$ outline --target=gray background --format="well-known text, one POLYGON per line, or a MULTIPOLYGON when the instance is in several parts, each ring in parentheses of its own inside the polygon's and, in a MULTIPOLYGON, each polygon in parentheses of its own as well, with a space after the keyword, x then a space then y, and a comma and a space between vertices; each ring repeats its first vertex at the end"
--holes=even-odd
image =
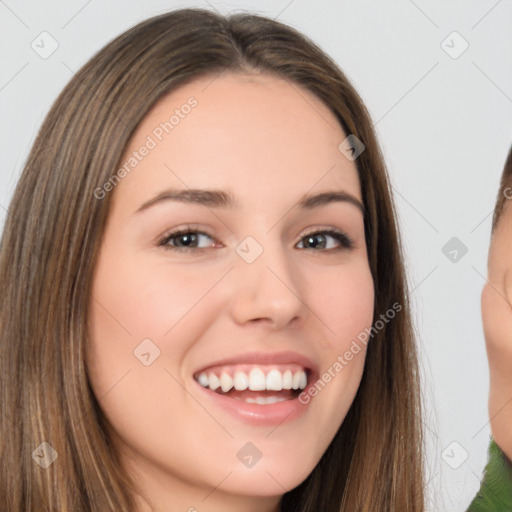
POLYGON ((400 217, 422 357, 423 377, 426 405, 429 511, 464 511, 479 487, 490 433, 487 410, 488 370, 480 314, 480 294, 486 275, 486 259, 490 232, 491 214, 503 164, 512 138, 512 27, 512 2, 508 0, 450 1, 395 0, 386 2, 346 1, 309 2, 301 0, 234 2, 112 1, 84 0, 36 2, 0 1, 0 96, 1 116, 0 227, 4 223, 7 206, 31 145, 49 107, 71 76, 99 49, 124 30, 146 18, 178 7, 199 6, 224 12, 246 10, 270 16, 295 27, 313 39, 339 63, 363 97, 374 120, 390 172, 400 217), (30 45, 37 44, 44 30, 59 43, 55 52, 43 60, 30 45), (470 45, 464 53, 457 55, 464 44, 455 31, 470 45), (455 246, 442 249, 452 237, 456 237, 455 246), (462 255, 462 243, 468 251, 462 255))

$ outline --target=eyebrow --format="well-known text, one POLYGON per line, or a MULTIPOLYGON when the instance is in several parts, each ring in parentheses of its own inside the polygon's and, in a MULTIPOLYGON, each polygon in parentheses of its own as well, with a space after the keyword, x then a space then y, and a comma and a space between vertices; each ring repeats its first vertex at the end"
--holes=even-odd
MULTIPOLYGON (((140 206, 136 212, 137 213, 144 211, 155 205, 168 201, 175 201, 206 206, 210 208, 226 208, 233 209, 240 208, 240 204, 232 193, 220 190, 192 189, 170 189, 164 191, 140 206)), ((300 198, 297 204, 302 209, 310 209, 336 202, 345 202, 356 206, 364 216, 365 209, 361 201, 351 194, 341 190, 335 191, 324 192, 312 195, 305 195, 300 198)))

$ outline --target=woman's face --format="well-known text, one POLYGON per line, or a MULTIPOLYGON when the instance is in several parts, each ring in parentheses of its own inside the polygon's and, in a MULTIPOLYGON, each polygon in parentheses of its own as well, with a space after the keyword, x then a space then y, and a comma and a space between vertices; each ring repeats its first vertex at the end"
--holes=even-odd
POLYGON ((249 498, 255 511, 274 506, 280 496, 300 484, 316 466, 344 419, 361 381, 366 351, 360 342, 357 352, 352 341, 372 323, 374 288, 367 258, 360 186, 355 164, 338 147, 346 137, 332 112, 310 92, 272 76, 220 75, 190 83, 164 97, 144 118, 127 148, 121 165, 128 163, 114 187, 104 186, 104 193, 114 194, 94 278, 87 360, 91 383, 123 458, 150 499, 163 502, 166 495, 178 509, 196 506, 198 510, 242 510, 249 498), (295 397, 304 385, 305 370, 308 390, 320 379, 319 391, 301 400, 295 397), (323 196, 304 205, 305 198, 328 192, 337 194, 337 200, 323 196), (216 191, 206 195, 191 190, 216 191))

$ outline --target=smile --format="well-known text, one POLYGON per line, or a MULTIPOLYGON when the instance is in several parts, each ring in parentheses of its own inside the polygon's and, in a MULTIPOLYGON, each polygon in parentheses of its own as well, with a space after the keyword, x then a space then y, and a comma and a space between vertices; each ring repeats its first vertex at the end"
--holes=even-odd
POLYGON ((243 366, 234 367, 232 366, 200 373, 194 377, 203 387, 207 387, 213 391, 219 390, 220 392, 227 393, 232 390, 243 391, 248 389, 252 391, 262 391, 267 390, 271 391, 292 390, 304 389, 307 384, 307 370, 301 367, 294 365, 289 365, 285 368, 256 366, 243 365, 243 366))
POLYGON ((193 378, 201 387, 204 395, 218 406, 240 419, 255 424, 274 424, 292 420, 298 417, 306 411, 309 406, 299 403, 298 395, 314 381, 314 370, 298 363, 268 364, 262 364, 236 363, 211 366, 195 373, 193 378))

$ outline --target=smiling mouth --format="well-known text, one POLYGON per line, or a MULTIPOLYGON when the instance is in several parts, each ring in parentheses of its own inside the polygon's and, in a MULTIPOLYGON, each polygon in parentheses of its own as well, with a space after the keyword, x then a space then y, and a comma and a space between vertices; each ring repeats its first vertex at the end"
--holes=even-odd
POLYGON ((243 402, 263 405, 296 399, 302 391, 307 386, 310 375, 310 370, 296 365, 265 366, 257 365, 237 365, 239 366, 213 370, 207 370, 194 375, 194 379, 203 387, 222 396, 243 402))

